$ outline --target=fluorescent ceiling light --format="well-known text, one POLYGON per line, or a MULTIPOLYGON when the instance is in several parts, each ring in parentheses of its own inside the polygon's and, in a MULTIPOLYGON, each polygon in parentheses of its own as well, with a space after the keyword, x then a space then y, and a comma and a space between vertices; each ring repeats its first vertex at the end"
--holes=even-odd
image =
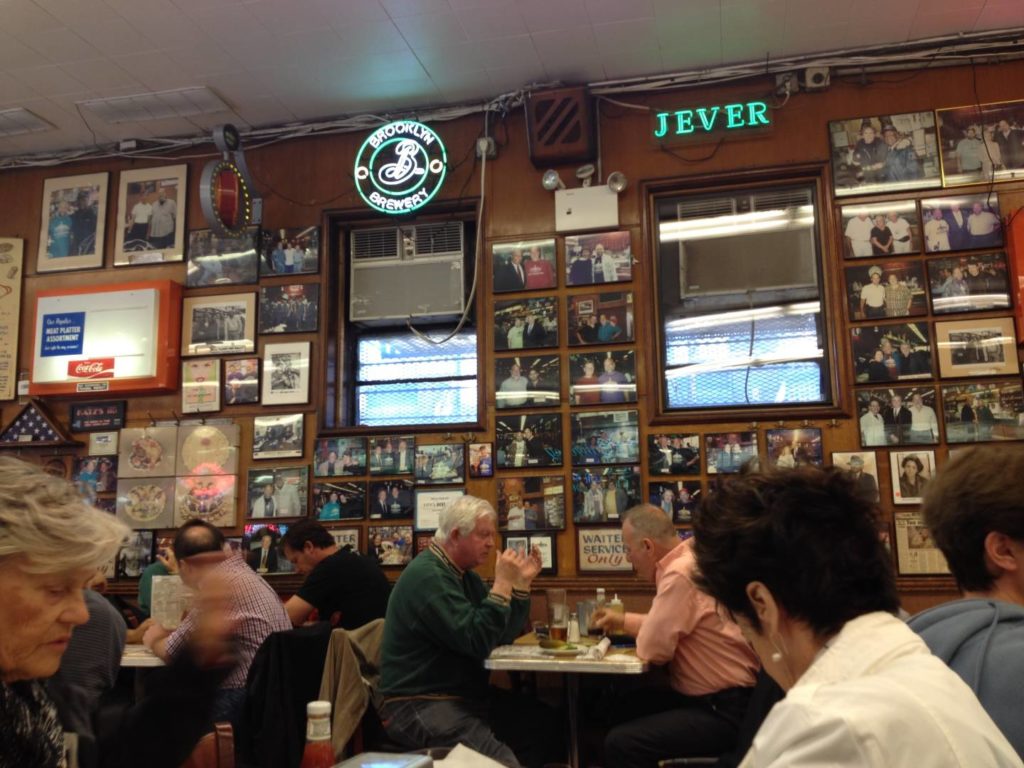
POLYGON ((43 132, 54 129, 53 125, 24 108, 17 107, 8 109, 0 110, 0 136, 10 136, 43 132))
POLYGON ((143 122, 170 118, 212 114, 229 111, 228 105, 211 90, 205 87, 192 87, 187 88, 78 102, 80 106, 88 110, 108 123, 143 122))

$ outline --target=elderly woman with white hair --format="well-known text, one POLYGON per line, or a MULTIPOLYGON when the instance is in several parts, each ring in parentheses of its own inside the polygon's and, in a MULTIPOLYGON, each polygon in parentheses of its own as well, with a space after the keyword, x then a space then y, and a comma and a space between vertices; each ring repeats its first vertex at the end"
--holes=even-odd
MULTIPOLYGON (((55 768, 65 765, 63 732, 55 706, 46 693, 42 682, 56 673, 75 627, 90 620, 83 593, 96 576, 99 568, 114 557, 130 530, 115 518, 88 505, 70 484, 14 457, 0 456, 0 724, 0 766, 55 768)), ((219 682, 234 663, 224 590, 215 585, 202 598, 206 618, 180 663, 168 668, 163 684, 124 717, 116 742, 105 757, 105 766, 138 765, 144 751, 146 766, 175 766, 181 763, 206 728, 209 704, 219 682), (162 749, 150 755, 148 747, 160 740, 162 749)))
POLYGON ((0 764, 46 768, 63 764, 63 734, 54 705, 44 691, 41 681, 56 673, 74 627, 90 619, 83 593, 104 563, 113 558, 129 530, 110 515, 89 507, 71 485, 13 457, 0 456, 0 596, 0 708, 0 764))

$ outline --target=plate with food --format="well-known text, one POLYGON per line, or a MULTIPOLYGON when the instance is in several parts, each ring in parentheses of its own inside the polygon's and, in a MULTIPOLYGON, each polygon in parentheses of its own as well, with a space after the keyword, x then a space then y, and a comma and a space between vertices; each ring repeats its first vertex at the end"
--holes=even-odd
POLYGON ((153 481, 119 481, 117 494, 116 509, 118 517, 134 529, 149 529, 165 527, 171 524, 171 516, 173 493, 173 481, 169 479, 153 481))
POLYGON ((175 450, 177 435, 177 427, 151 427, 147 428, 131 428, 122 430, 120 442, 121 446, 119 468, 121 477, 173 476, 175 472, 175 450))
POLYGON ((541 647, 542 654, 557 657, 575 657, 586 652, 586 648, 572 644, 567 644, 557 647, 541 647))

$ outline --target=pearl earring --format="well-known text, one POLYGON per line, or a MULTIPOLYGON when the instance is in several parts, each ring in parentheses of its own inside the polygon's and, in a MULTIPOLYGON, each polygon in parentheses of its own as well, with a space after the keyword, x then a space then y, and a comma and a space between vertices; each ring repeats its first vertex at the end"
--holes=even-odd
POLYGON ((770 658, 772 662, 777 663, 781 662, 782 658, 782 652, 776 651, 771 654, 770 658))

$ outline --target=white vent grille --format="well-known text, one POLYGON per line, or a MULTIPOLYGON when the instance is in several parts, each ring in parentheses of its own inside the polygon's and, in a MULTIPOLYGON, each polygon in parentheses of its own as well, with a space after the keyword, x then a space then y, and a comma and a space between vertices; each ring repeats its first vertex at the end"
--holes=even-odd
POLYGON ((460 221, 433 224, 417 225, 415 229, 415 248, 417 256, 430 255, 461 254, 463 250, 463 228, 460 221))
POLYGON ((393 227, 380 228, 352 230, 350 238, 352 256, 354 260, 399 259, 399 230, 393 227))
POLYGON ((205 87, 186 88, 79 102, 80 106, 87 109, 108 123, 141 122, 178 117, 189 117, 198 115, 215 114, 229 111, 228 105, 211 90, 205 87))
POLYGON ((18 107, 0 111, 0 136, 10 136, 49 131, 53 129, 53 125, 26 109, 18 107))
POLYGON ((731 215, 736 213, 735 199, 727 197, 702 197, 685 200, 677 204, 677 216, 680 221, 687 220, 709 218, 726 215, 731 215))

